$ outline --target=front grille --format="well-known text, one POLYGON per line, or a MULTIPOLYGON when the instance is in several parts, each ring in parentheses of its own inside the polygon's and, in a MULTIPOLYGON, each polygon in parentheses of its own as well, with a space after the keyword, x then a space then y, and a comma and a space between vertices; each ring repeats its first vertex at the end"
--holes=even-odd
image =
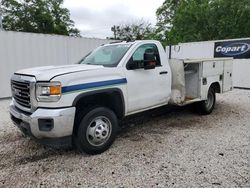
POLYGON ((11 84, 12 92, 13 97, 18 104, 26 108, 31 108, 30 95, 30 83, 26 81, 19 81, 11 80, 11 84))

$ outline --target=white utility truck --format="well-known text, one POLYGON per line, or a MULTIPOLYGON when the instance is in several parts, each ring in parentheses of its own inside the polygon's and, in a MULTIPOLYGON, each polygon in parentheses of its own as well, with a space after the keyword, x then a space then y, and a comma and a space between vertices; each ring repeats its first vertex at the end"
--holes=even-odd
POLYGON ((212 112, 216 101, 216 97, 215 93, 221 93, 232 90, 232 59, 213 59, 185 60, 169 59, 167 54, 159 41, 147 41, 122 42, 103 45, 95 49, 81 60, 78 64, 62 66, 52 66, 32 68, 18 71, 14 73, 11 79, 11 84, 13 99, 10 105, 10 114, 13 121, 20 129, 25 134, 44 144, 55 145, 61 145, 70 144, 76 147, 79 151, 91 154, 98 154, 108 149, 115 139, 119 126, 118 121, 129 115, 166 105, 171 104, 182 106, 187 104, 196 103, 201 114, 208 114, 212 112))

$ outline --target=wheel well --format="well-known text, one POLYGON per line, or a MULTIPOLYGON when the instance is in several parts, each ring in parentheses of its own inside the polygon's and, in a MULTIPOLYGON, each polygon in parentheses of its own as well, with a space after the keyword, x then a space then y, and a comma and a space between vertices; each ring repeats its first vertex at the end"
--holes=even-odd
POLYGON ((74 102, 73 105, 76 106, 76 112, 77 112, 85 108, 86 107, 98 105, 100 106, 104 106, 114 111, 118 118, 123 118, 125 113, 125 107, 123 95, 121 91, 117 89, 118 90, 112 90, 92 92, 83 94, 78 96, 74 102))
POLYGON ((210 87, 213 88, 216 93, 221 93, 221 88, 219 83, 217 82, 213 83, 212 83, 210 87))

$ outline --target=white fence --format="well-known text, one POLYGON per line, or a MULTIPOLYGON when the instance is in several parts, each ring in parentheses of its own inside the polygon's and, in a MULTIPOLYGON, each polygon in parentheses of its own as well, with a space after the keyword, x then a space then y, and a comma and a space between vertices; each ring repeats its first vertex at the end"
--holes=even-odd
POLYGON ((84 38, 79 38, 69 37, 57 35, 52 35, 38 34, 18 32, 4 31, 0 31, 0 94, 0 98, 8 97, 11 95, 10 88, 10 78, 13 73, 17 70, 30 67, 52 65, 56 65, 71 64, 75 63, 81 59, 85 55, 92 50, 98 46, 102 44, 110 42, 109 40, 100 39, 84 38))

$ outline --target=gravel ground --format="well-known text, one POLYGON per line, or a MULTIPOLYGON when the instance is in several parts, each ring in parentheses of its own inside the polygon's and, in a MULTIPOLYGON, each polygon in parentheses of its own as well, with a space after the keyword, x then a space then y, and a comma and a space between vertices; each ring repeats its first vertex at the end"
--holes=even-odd
POLYGON ((100 155, 92 156, 85 154, 79 154, 71 149, 53 149, 42 146, 22 136, 9 119, 8 108, 9 100, 0 101, 0 187, 250 187, 250 90, 235 90, 229 93, 218 96, 217 106, 212 114, 207 116, 199 116, 184 108, 165 113, 161 113, 152 117, 142 115, 136 123, 128 122, 129 127, 122 130, 112 147, 106 152, 100 155))

